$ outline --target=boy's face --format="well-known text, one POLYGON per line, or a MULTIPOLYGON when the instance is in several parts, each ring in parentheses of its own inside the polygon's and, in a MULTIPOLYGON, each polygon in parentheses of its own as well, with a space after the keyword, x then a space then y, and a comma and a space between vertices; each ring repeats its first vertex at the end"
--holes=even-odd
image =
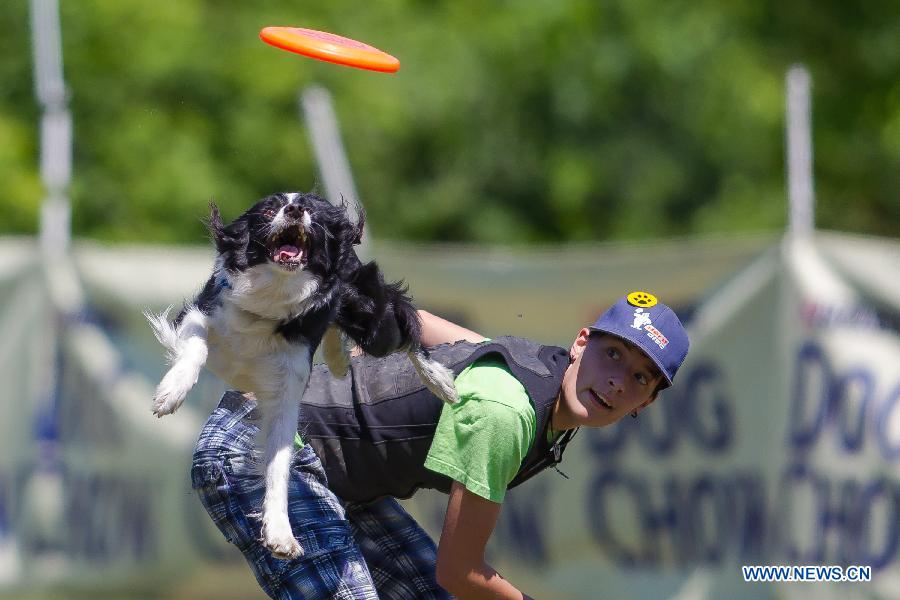
POLYGON ((570 356, 573 360, 564 375, 560 396, 553 413, 553 427, 558 430, 579 426, 598 427, 609 425, 626 415, 643 409, 655 399, 654 393, 662 377, 659 370, 650 358, 635 346, 613 335, 592 332, 585 327, 579 333, 570 350, 570 356))

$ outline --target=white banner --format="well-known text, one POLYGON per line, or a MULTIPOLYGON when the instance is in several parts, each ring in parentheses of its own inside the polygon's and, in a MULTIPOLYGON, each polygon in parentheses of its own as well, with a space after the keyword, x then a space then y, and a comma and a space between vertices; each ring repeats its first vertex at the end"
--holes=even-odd
MULTIPOLYGON (((692 349, 675 386, 635 420, 624 419, 610 428, 582 432, 572 443, 561 466, 569 481, 551 471, 510 492, 490 550, 499 571, 538 598, 728 598, 809 597, 891 598, 900 598, 900 303, 889 287, 900 282, 900 263, 884 258, 900 256, 899 244, 823 235, 814 244, 788 241, 764 254, 701 301, 691 321, 692 349), (862 565, 872 568, 871 583, 744 583, 741 565, 862 565)), ((413 510, 438 533, 446 499, 435 495, 412 502, 413 510)))
MULTIPOLYGON (((489 548, 490 561, 527 592, 541 598, 769 598, 809 594, 810 585, 744 583, 740 565, 868 565, 874 570, 871 583, 816 584, 815 597, 900 598, 900 268, 897 242, 819 234, 813 243, 701 242, 487 254, 479 261, 474 250, 387 248, 377 252, 390 276, 406 278, 420 303, 492 336, 508 332, 563 346, 609 302, 630 289, 649 289, 690 317, 692 351, 675 385, 636 420, 626 419, 607 429, 581 432, 571 444, 561 468, 569 480, 551 470, 510 493, 489 548)), ((138 590, 161 596, 263 597, 241 558, 213 527, 188 484, 190 453, 203 419, 222 393, 221 383, 206 375, 177 415, 156 421, 148 409, 153 386, 164 371, 163 356, 139 310, 179 302, 196 291, 212 264, 209 249, 105 249, 84 245, 77 253, 88 309, 62 321, 53 309, 31 244, 0 244, 0 369, 3 373, 0 469, 0 588, 15 595, 17 589, 54 584, 49 597, 63 597, 70 587, 107 591, 109 597, 126 597, 138 590)), ((408 505, 435 536, 439 534, 446 497, 425 492, 408 505)))

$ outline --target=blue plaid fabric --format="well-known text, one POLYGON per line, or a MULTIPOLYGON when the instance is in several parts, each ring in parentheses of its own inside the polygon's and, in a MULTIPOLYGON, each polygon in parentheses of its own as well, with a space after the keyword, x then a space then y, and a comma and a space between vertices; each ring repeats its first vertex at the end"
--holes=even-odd
POLYGON ((375 502, 362 505, 351 505, 347 507, 347 514, 356 541, 364 556, 380 598, 384 600, 428 599, 447 599, 453 597, 437 584, 435 572, 437 557, 435 544, 428 535, 394 498, 383 498, 375 502))
POLYGON ((195 449, 191 477, 203 505, 225 537, 240 549, 262 589, 272 598, 291 600, 324 598, 405 600, 412 599, 450 598, 449 594, 437 585, 435 578, 436 549, 432 540, 393 498, 386 498, 374 503, 345 507, 328 488, 324 471, 311 447, 306 446, 294 455, 289 482, 289 515, 293 531, 306 554, 292 561, 276 559, 261 545, 261 524, 259 519, 264 493, 264 480, 259 476, 252 442, 258 430, 255 420, 254 403, 233 392, 228 392, 205 424, 195 449))

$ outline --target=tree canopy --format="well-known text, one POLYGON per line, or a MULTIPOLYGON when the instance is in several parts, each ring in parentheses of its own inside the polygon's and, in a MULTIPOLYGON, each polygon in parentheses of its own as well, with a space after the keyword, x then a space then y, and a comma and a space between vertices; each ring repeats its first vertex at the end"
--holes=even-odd
MULTIPOLYGON (((75 235, 114 241, 201 242, 205 237, 201 220, 211 198, 232 218, 260 196, 276 191, 314 189, 317 176, 306 128, 298 116, 298 90, 317 82, 332 92, 345 144, 373 235, 377 238, 515 243, 633 239, 784 228, 786 214, 783 154, 784 73, 793 62, 806 64, 812 75, 817 224, 821 227, 897 237, 900 227, 900 3, 886 1, 774 0, 695 1, 535 0, 512 2, 386 0, 372 3, 209 0, 156 1, 60 0, 65 71, 74 123, 73 227, 75 235), (264 45, 256 34, 265 25, 293 25, 325 30, 368 42, 400 58, 402 66, 396 75, 365 72, 299 57, 264 45)), ((0 3, 0 204, 2 233, 35 232, 43 193, 38 172, 38 109, 34 96, 27 0, 0 3)))

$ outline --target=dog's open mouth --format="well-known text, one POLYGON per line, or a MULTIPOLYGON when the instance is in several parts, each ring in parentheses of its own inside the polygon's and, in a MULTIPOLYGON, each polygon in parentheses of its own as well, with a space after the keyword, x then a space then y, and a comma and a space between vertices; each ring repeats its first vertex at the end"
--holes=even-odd
POLYGON ((269 241, 269 247, 271 260, 285 269, 293 270, 307 263, 308 255, 307 237, 298 225, 292 225, 273 235, 269 241))

